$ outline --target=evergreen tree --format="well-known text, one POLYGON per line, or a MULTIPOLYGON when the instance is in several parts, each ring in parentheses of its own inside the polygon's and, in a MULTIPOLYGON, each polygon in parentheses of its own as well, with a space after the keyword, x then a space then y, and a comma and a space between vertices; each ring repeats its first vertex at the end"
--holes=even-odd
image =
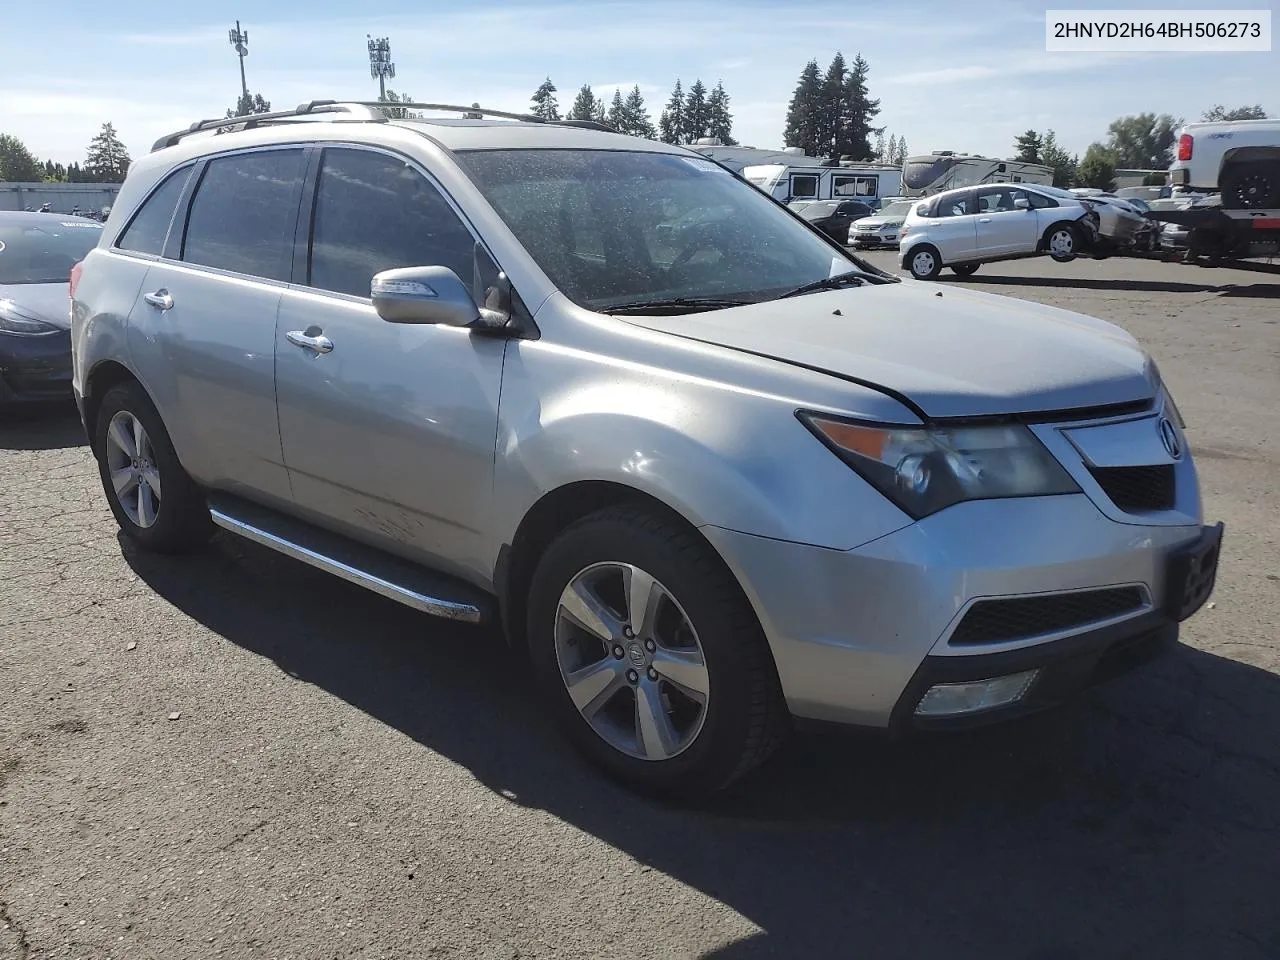
POLYGON ((630 134, 630 124, 627 115, 627 109, 622 96, 620 88, 616 88, 607 115, 606 122, 620 133, 630 134))
POLYGON ((636 85, 626 99, 624 105, 627 128, 626 132, 631 135, 651 139, 657 139, 657 133, 638 85, 636 85))
POLYGON ((535 91, 531 98, 533 115, 547 121, 556 121, 560 119, 558 103, 556 96, 557 89, 548 76, 544 81, 535 91))
POLYGON ((1028 163, 1042 163, 1043 139, 1039 133, 1031 128, 1015 139, 1015 160, 1028 163))
POLYGON ((887 145, 886 152, 883 158, 886 163, 896 163, 899 150, 897 135, 891 135, 887 145))
POLYGON ((22 141, 15 136, 7 134, 0 134, 0 181, 12 181, 19 182, 38 181, 43 179, 43 167, 22 141))
MULTIPOLYGON (((388 119, 415 119, 420 118, 421 114, 403 107, 388 107, 379 109, 388 119)), ((411 95, 398 93, 391 89, 387 89, 385 97, 378 98, 383 102, 392 103, 410 103, 414 101, 411 95)))
POLYGON ((591 119, 599 123, 603 124, 607 122, 607 112, 605 104, 602 98, 597 98, 593 109, 591 119))
POLYGON ((684 102, 683 120, 681 142, 687 144, 694 143, 698 138, 706 137, 710 119, 706 88, 700 79, 696 79, 689 89, 684 102))
POLYGON ((820 156, 838 158, 849 151, 841 149, 844 139, 843 133, 847 129, 851 119, 845 94, 845 88, 848 72, 846 62, 841 53, 837 51, 822 81, 822 91, 818 114, 819 118, 820 156))
POLYGON ((868 62, 858 53, 844 83, 838 113, 841 123, 837 133, 836 156, 850 155, 855 160, 869 160, 872 156, 871 137, 881 129, 871 125, 880 111, 880 100, 870 98, 867 81, 870 69, 868 62))
POLYGON ((718 81, 716 86, 712 89, 707 102, 708 121, 706 136, 719 139, 723 145, 736 145, 737 141, 732 136, 732 115, 729 110, 730 98, 723 86, 723 81, 718 81))
POLYGON ((594 120, 598 118, 597 101, 590 86, 585 83, 580 89, 570 110, 566 115, 566 119, 575 120, 594 120))
POLYGON ((807 155, 818 156, 820 147, 820 119, 822 95, 822 82, 817 60, 810 60, 803 69, 788 108, 784 137, 784 144, 789 147, 801 147, 807 155))
POLYGON ((88 148, 85 167, 89 179, 94 182, 119 182, 123 181, 131 160, 113 125, 107 121, 92 140, 88 148))
POLYGON ((888 157, 885 137, 883 129, 876 135, 874 150, 874 158, 880 162, 888 162, 888 157))
POLYGON ((1053 168, 1054 172, 1052 185, 1061 189, 1068 189, 1075 184, 1077 161, 1064 149, 1057 144, 1055 132, 1051 129, 1044 134, 1040 155, 1042 163, 1053 168))
POLYGON ((659 119, 660 141, 671 144, 681 144, 684 127, 684 95, 680 80, 677 78, 670 98, 659 119))
POLYGON ((905 136, 899 139, 898 143, 897 154, 892 162, 899 165, 905 162, 909 155, 908 150, 908 145, 905 136))
POLYGON ((238 98, 235 106, 227 110, 225 117, 230 118, 247 116, 270 112, 271 104, 259 93, 253 94, 243 94, 238 98))

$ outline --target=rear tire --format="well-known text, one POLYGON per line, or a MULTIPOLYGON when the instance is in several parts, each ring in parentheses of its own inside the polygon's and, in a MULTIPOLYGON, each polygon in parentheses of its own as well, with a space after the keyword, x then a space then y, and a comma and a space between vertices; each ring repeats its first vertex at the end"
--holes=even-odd
POLYGON ((907 266, 914 278, 918 280, 931 280, 936 278, 941 271, 943 265, 941 256, 937 248, 927 244, 910 249, 906 260, 907 266))
POLYGON ((1220 180, 1223 208, 1228 209, 1269 209, 1280 207, 1280 158, 1249 161, 1230 165, 1223 171, 1220 180))
POLYGON ((974 274, 979 268, 979 264, 958 264, 950 267, 953 273, 961 277, 968 277, 974 274))
POLYGON ((569 526, 548 548, 538 563, 530 588, 527 628, 534 673, 554 715, 575 747, 602 770, 644 793, 691 799, 720 790, 764 761, 784 738, 790 724, 768 643, 751 607, 730 571, 700 535, 644 507, 620 506, 598 511, 569 526), (596 611, 592 627, 584 626, 583 611, 596 611), (650 584, 642 593, 633 584, 650 584))
POLYGON ((181 466, 165 426, 145 391, 135 382, 125 382, 110 389, 101 401, 94 430, 93 445, 107 502, 122 532, 141 546, 154 552, 169 553, 192 550, 208 540, 214 529, 203 493, 181 466))
POLYGON ((1046 230, 1043 240, 1044 247, 1055 262, 1069 262, 1075 259, 1079 244, 1077 232, 1071 224, 1065 223, 1060 223, 1052 226, 1046 230))

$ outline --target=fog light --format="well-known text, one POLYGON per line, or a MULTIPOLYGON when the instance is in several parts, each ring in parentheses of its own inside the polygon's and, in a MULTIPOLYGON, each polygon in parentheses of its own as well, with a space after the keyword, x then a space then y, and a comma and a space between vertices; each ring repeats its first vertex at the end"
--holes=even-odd
POLYGON ((964 715, 1008 705, 1021 700, 1028 691, 1039 673, 1038 669, 997 678, 960 683, 939 684, 932 686, 920 700, 914 714, 921 717, 938 717, 964 715))

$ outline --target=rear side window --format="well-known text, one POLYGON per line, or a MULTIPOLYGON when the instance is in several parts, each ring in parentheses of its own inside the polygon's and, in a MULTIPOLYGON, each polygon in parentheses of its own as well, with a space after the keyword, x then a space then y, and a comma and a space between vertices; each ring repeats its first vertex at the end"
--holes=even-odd
POLYGON ((178 201, 191 173, 192 167, 187 167, 170 174, 144 202, 116 244, 119 249, 158 256, 162 254, 169 229, 178 201))
POLYGON ((422 174, 402 160, 382 153, 362 150, 331 148, 325 150, 318 183, 311 243, 309 286, 367 298, 373 276, 382 270, 410 266, 444 266, 451 269, 469 286, 473 283, 475 239, 437 188, 422 174))
POLYGON ((232 155, 210 161, 196 191, 188 218, 181 259, 187 262, 275 280, 290 279, 294 229, 304 170, 304 157, 300 148, 232 155))

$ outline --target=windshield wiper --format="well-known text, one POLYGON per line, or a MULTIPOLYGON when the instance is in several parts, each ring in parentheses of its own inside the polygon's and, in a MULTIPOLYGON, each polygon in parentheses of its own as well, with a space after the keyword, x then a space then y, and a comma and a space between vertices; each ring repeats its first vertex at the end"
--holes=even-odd
POLYGON ((757 301, 744 299, 701 297, 673 297, 631 302, 600 308, 605 313, 623 315, 630 314, 699 312, 747 305, 757 301))
POLYGON ((846 285, 859 286, 872 281, 872 277, 860 272, 846 272, 807 283, 780 295, 778 299, 786 298, 822 290, 834 290, 846 285))

